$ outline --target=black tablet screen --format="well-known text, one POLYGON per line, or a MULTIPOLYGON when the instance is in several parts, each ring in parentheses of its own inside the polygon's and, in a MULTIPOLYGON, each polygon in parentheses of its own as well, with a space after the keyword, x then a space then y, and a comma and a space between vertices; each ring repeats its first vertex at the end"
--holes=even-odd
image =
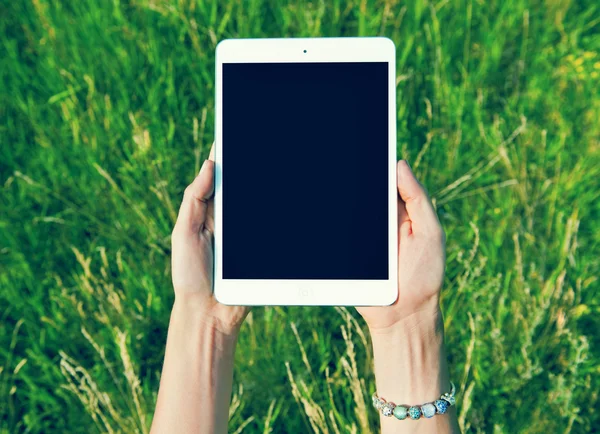
POLYGON ((223 279, 388 279, 388 199, 388 62, 361 62, 354 63, 223 63, 222 100, 222 217, 223 279))

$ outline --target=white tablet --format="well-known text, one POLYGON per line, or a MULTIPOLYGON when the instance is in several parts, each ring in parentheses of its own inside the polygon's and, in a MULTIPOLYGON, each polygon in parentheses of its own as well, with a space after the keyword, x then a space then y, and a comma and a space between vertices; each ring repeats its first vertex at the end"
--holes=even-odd
POLYGON ((354 38, 233 39, 221 41, 216 48, 216 69, 214 295, 220 303, 231 305, 390 305, 397 299, 397 229, 395 47, 390 39, 378 37, 354 38))

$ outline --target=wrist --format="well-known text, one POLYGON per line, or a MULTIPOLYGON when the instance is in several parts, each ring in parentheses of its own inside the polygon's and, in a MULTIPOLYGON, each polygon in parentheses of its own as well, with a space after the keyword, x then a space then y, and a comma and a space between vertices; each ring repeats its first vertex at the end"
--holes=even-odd
POLYGON ((371 335, 382 335, 386 336, 393 335, 399 335, 409 332, 420 332, 420 334, 427 334, 436 331, 443 331, 443 326, 442 315, 439 303, 437 299, 426 302, 420 305, 419 308, 409 308, 409 313, 399 312, 394 320, 388 320, 379 322, 375 321, 367 321, 367 325, 371 335))
POLYGON ((381 396, 398 404, 418 404, 435 400, 442 393, 449 391, 450 383, 444 345, 444 330, 442 312, 438 309, 420 311, 404 318, 391 326, 384 328, 370 329, 373 347, 377 393, 381 396))
POLYGON ((444 335, 444 329, 443 316, 439 304, 435 303, 424 307, 422 309, 415 311, 388 325, 384 326, 366 324, 373 339, 381 338, 387 340, 393 339, 398 340, 414 339, 417 338, 424 340, 436 340, 444 335))
POLYGON ((189 293, 182 295, 176 295, 171 312, 171 323, 178 323, 177 329, 188 335, 200 334, 210 336, 219 349, 225 349, 230 351, 235 347, 239 333, 239 327, 228 327, 226 332, 218 317, 214 313, 212 300, 206 298, 203 294, 193 293, 189 293))
MULTIPOLYGON (((373 347, 377 396, 397 405, 414 406, 432 402, 445 393, 449 392, 451 387, 444 345, 444 326, 441 311, 437 308, 424 309, 407 316, 388 327, 370 329, 373 347)), ((380 416, 382 433, 417 433, 422 434, 459 433, 455 407, 450 407, 446 414, 429 419, 422 418, 416 421, 399 421, 394 417, 380 416)))

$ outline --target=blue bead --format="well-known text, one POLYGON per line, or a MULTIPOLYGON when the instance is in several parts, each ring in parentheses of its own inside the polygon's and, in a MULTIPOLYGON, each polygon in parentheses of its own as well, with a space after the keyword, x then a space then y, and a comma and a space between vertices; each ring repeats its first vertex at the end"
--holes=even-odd
POLYGON ((415 420, 419 419, 421 415, 421 411, 419 407, 415 406, 413 406, 409 408, 408 412, 410 417, 415 420))
POLYGON ((444 414, 447 410, 448 406, 448 402, 440 399, 435 401, 434 404, 439 414, 444 414))

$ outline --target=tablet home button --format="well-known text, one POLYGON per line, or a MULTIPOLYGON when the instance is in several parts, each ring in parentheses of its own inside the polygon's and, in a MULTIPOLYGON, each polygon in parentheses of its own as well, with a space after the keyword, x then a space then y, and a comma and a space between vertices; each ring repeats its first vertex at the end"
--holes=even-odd
POLYGON ((313 290, 309 287, 305 286, 302 286, 298 287, 298 296, 305 297, 313 295, 313 290))

